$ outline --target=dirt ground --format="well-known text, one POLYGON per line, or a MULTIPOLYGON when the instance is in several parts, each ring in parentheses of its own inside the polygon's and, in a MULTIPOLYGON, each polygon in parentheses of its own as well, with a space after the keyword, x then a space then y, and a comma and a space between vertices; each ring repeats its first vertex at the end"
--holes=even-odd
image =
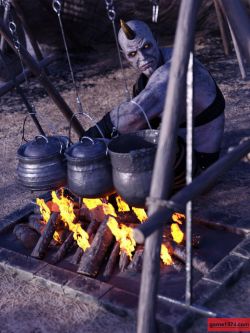
MULTIPOLYGON (((135 322, 129 318, 122 318, 108 312, 97 306, 86 304, 78 300, 73 300, 41 287, 31 285, 15 276, 0 270, 0 333, 18 332, 22 333, 37 332, 97 332, 135 332, 135 322)), ((205 64, 214 76, 226 98, 226 122, 225 137, 223 143, 223 150, 238 143, 242 138, 250 135, 249 127, 250 111, 249 107, 250 87, 249 81, 242 81, 234 52, 227 58, 223 55, 221 41, 217 38, 208 40, 200 38, 196 46, 198 58, 205 64)), ((116 105, 125 100, 124 84, 114 48, 108 49, 99 48, 94 51, 73 58, 73 67, 76 74, 76 79, 85 111, 91 115, 95 121, 99 119, 116 105)), ((1 127, 0 138, 2 146, 0 153, 0 172, 1 176, 0 191, 1 208, 0 213, 0 219, 28 203, 39 194, 25 190, 17 184, 15 171, 17 165, 16 152, 21 143, 23 122, 27 112, 22 102, 16 92, 12 91, 1 97, 0 106, 0 115, 1 127)), ((68 125, 60 112, 49 98, 43 88, 38 84, 36 79, 32 78, 23 87, 28 99, 33 103, 47 134, 58 133, 68 135, 68 125)), ((223 294, 211 304, 212 310, 217 310, 236 317, 249 317, 250 279, 249 273, 245 273, 241 280, 227 292, 223 294)), ((56 86, 72 109, 76 110, 75 94, 65 58, 49 66, 50 79, 56 86)), ((38 134, 32 122, 28 120, 25 129, 25 137, 30 140, 38 134)), ((201 319, 187 332, 207 332, 206 319, 201 319)), ((136 73, 125 65, 125 74, 128 79, 128 85, 131 87, 136 77, 136 73)), ((91 124, 86 119, 82 119, 83 126, 87 127, 91 124)))

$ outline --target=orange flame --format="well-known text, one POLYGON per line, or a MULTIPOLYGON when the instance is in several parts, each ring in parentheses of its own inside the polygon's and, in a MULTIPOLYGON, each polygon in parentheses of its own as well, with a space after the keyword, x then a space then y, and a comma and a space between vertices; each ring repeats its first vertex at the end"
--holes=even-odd
POLYGON ((126 212, 130 211, 130 207, 128 205, 121 197, 117 195, 116 197, 116 201, 118 208, 118 212, 126 212))
POLYGON ((144 209, 140 208, 138 208, 132 207, 132 209, 141 223, 144 223, 147 218, 147 215, 144 209))
POLYGON ((161 247, 161 252, 160 256, 162 260, 165 265, 172 265, 173 263, 173 261, 170 254, 169 255, 169 251, 167 247, 165 246, 167 245, 162 244, 161 247))
POLYGON ((131 261, 132 257, 132 253, 134 252, 136 245, 136 243, 133 237, 132 232, 132 228, 122 224, 121 223, 120 227, 117 221, 114 216, 109 216, 108 219, 107 224, 109 227, 112 233, 113 234, 120 245, 120 249, 123 250, 129 257, 131 261))
POLYGON ((171 234, 173 238, 173 239, 176 243, 180 243, 182 242, 184 238, 184 234, 181 230, 178 224, 176 223, 172 223, 171 226, 171 234))
POLYGON ((76 217, 73 209, 73 205, 74 205, 72 201, 62 195, 58 198, 55 191, 52 191, 52 199, 53 203, 57 204, 59 208, 62 220, 69 229, 73 233, 73 237, 76 241, 79 247, 81 247, 84 251, 88 248, 90 247, 89 240, 88 242, 89 236, 86 231, 82 229, 80 223, 74 223, 75 217, 76 217))
POLYGON ((176 213, 172 214, 172 219, 173 221, 178 223, 181 224, 182 224, 185 218, 185 215, 184 214, 175 212, 176 213))
POLYGON ((50 209, 49 208, 45 202, 44 199, 40 199, 38 198, 36 199, 36 203, 40 208, 40 212, 43 217, 44 221, 47 223, 50 217, 51 213, 50 209))
POLYGON ((102 206, 102 204, 103 204, 101 199, 93 199, 83 198, 83 202, 88 209, 90 210, 96 208, 98 206, 102 206))

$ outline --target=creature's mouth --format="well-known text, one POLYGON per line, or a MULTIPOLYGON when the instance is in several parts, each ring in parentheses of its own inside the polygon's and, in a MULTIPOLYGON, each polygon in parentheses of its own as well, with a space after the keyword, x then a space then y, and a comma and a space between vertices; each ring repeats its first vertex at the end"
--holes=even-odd
POLYGON ((152 59, 151 61, 150 61, 145 64, 141 66, 140 65, 140 70, 143 71, 147 70, 147 69, 152 67, 154 62, 152 59))

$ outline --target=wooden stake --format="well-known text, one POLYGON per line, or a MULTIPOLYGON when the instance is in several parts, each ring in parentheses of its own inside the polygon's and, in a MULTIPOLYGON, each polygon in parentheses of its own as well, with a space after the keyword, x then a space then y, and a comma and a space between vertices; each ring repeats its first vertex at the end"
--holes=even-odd
POLYGON ((102 264, 107 251, 113 240, 113 236, 107 224, 107 220, 101 223, 101 224, 94 238, 90 248, 86 250, 82 257, 79 265, 78 272, 86 275, 94 277, 97 275, 102 264))
POLYGON ((48 247, 53 237, 56 227, 57 222, 60 215, 56 212, 53 212, 51 215, 49 220, 45 227, 44 231, 36 245, 31 254, 32 257, 39 258, 39 259, 43 258, 48 247))
POLYGON ((120 246, 119 242, 116 241, 113 248, 107 263, 103 274, 103 277, 105 281, 109 280, 115 268, 115 266, 118 260, 120 250, 120 246))

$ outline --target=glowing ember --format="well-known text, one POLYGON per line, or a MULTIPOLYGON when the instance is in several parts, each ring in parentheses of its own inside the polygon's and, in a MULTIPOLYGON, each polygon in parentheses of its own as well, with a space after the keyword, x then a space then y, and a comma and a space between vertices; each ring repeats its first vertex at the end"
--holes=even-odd
POLYGON ((116 196, 116 201, 118 208, 118 212, 126 212, 130 211, 130 207, 128 205, 120 196, 116 196))
POLYGON ((90 236, 84 231, 79 223, 74 223, 75 217, 76 217, 74 213, 73 206, 74 205, 72 201, 62 195, 59 199, 57 196, 55 192, 56 191, 52 191, 52 199, 53 203, 57 204, 59 208, 62 220, 68 228, 69 230, 73 232, 73 237, 76 241, 79 247, 81 247, 84 252, 87 248, 91 247, 88 240, 90 236))
POLYGON ((177 223, 173 223, 172 225, 171 223, 171 234, 173 238, 173 240, 177 243, 181 243, 183 241, 184 235, 184 234, 180 229, 179 225, 177 223))
POLYGON ((172 214, 172 219, 173 221, 178 223, 181 224, 182 224, 185 218, 185 215, 181 213, 178 213, 174 212, 176 213, 172 214))
POLYGON ((133 237, 132 232, 132 228, 122 224, 120 226, 114 216, 109 216, 107 224, 109 227, 112 233, 113 234, 120 245, 120 249, 123 250, 129 257, 131 261, 132 257, 132 253, 134 252, 136 245, 136 243, 133 237))
POLYGON ((161 246, 161 252, 160 256, 162 260, 165 265, 172 265, 173 263, 171 256, 169 253, 169 251, 167 247, 163 244, 161 246))

